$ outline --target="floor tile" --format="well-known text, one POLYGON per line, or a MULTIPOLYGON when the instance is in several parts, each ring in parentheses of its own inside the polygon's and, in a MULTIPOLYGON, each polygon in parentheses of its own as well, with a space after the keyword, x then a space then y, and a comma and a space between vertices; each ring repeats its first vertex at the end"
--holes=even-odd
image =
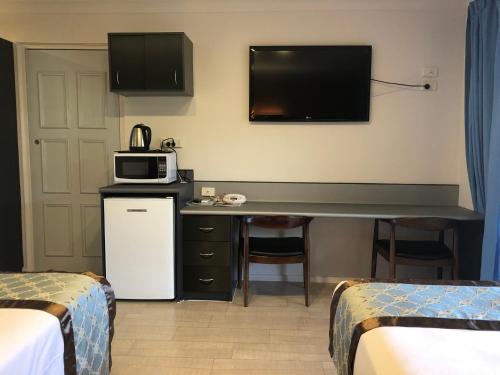
POLYGON ((337 375, 328 353, 328 338, 330 303, 334 285, 328 284, 311 284, 311 306, 305 307, 302 283, 251 282, 249 307, 243 307, 243 294, 238 290, 232 303, 209 301, 153 302, 118 301, 114 340, 112 345, 113 361, 112 375, 138 374, 199 375, 251 374, 268 375, 337 375))

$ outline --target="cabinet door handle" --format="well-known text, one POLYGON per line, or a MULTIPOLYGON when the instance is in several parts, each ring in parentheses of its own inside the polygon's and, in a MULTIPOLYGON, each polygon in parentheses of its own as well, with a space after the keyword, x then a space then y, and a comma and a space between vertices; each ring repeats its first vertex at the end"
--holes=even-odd
POLYGON ((177 78, 177 71, 178 70, 174 69, 174 80, 176 85, 178 85, 177 78))
POLYGON ((212 227, 199 227, 199 229, 201 232, 208 233, 212 232, 215 229, 212 227))
POLYGON ((209 252, 211 253, 199 253, 200 257, 208 259, 209 258, 213 257, 216 254, 213 252, 209 252))
POLYGON ((207 285, 212 283, 214 280, 213 278, 209 278, 207 279, 203 278, 199 278, 199 281, 202 283, 207 285))
POLYGON ((119 71, 117 71, 116 74, 116 79, 117 85, 120 85, 119 75, 119 71))

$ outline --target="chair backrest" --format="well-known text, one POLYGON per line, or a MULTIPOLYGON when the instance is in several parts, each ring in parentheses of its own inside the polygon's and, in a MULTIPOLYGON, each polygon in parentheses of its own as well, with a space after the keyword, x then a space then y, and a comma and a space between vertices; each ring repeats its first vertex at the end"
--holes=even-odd
POLYGON ((313 218, 308 217, 290 216, 257 216, 255 217, 245 217, 245 223, 259 227, 273 229, 289 229, 306 226, 311 222, 313 218))
POLYGON ((455 228, 457 224, 455 220, 447 219, 443 218, 428 217, 424 218, 400 218, 391 220, 387 220, 387 222, 394 222, 396 226, 411 228, 419 230, 432 231, 442 231, 455 228))

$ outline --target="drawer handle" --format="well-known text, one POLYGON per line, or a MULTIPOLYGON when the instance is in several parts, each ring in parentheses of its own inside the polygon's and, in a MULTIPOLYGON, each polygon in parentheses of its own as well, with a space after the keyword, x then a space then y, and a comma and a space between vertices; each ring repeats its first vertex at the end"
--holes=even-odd
POLYGON ((202 278, 199 278, 199 281, 204 284, 207 285, 211 284, 214 280, 213 278, 206 279, 202 278))
POLYGON ((127 209, 127 212, 148 212, 148 210, 146 209, 127 209))
POLYGON ((200 257, 207 259, 212 257, 216 254, 213 252, 209 252, 211 253, 199 253, 200 257))
POLYGON ((212 227, 199 227, 199 229, 201 232, 208 233, 212 232, 215 229, 212 227))

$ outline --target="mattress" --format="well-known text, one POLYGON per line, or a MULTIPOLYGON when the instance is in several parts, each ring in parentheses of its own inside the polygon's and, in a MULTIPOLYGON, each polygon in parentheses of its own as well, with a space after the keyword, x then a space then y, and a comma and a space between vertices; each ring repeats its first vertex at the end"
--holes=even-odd
POLYGON ((55 316, 43 311, 27 309, 14 309, 6 308, 0 310, 0 374, 5 375, 9 374, 26 375, 34 374, 43 375, 64 375, 64 344, 59 321, 55 316))
POLYGON ((500 352, 495 344, 500 341, 500 284, 492 282, 474 282, 462 281, 444 282, 394 281, 384 282, 372 280, 349 280, 340 284, 335 291, 332 299, 330 331, 330 351, 339 375, 404 374, 500 374, 500 352))
POLYGON ((473 374, 484 375, 495 375, 500 373, 500 353, 498 346, 500 339, 500 332, 494 331, 484 331, 426 328, 402 327, 381 327, 369 331, 362 335, 357 348, 354 363, 354 375, 469 375, 473 374))

